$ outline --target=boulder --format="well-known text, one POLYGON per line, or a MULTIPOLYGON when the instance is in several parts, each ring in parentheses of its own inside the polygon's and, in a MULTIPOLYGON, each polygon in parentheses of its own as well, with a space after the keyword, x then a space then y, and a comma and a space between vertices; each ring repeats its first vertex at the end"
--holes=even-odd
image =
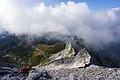
POLYGON ((51 78, 51 76, 46 72, 48 71, 40 70, 34 70, 30 71, 30 72, 28 76, 27 80, 35 80, 46 79, 46 80, 51 78))
POLYGON ((76 56, 75 55, 74 62, 74 66, 79 67, 85 67, 85 66, 90 64, 91 57, 87 50, 88 49, 83 48, 85 49, 80 50, 76 56))

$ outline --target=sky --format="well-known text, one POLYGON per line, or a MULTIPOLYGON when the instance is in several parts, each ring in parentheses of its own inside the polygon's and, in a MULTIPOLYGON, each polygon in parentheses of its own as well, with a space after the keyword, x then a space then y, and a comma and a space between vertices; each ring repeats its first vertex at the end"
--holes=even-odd
POLYGON ((77 3, 80 2, 84 2, 88 4, 88 7, 89 5, 92 10, 96 10, 103 9, 101 10, 106 9, 113 8, 120 7, 120 0, 31 0, 27 1, 29 0, 24 0, 24 3, 27 5, 32 6, 34 2, 35 4, 36 2, 36 4, 40 2, 43 2, 47 5, 52 5, 59 4, 61 2, 65 2, 65 3, 69 1, 72 1, 77 3))
POLYGON ((77 38, 82 38, 88 43, 98 44, 103 43, 108 43, 117 40, 119 40, 120 36, 120 6, 118 5, 119 1, 117 0, 109 0, 109 2, 108 4, 108 0, 99 0, 99 3, 98 0, 79 0, 81 1, 76 0, 72 1, 62 0, 0 0, 0 33, 6 31, 12 34, 19 35, 27 34, 28 35, 36 35, 40 37, 44 34, 48 33, 57 33, 63 35, 71 35, 79 37, 77 38))

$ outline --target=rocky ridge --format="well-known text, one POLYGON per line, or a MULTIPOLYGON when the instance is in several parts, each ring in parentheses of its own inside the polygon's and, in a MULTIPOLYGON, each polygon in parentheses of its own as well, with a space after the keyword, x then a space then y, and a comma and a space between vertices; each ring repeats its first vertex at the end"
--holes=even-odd
POLYGON ((89 53, 86 48, 81 49, 78 53, 76 52, 75 51, 73 47, 72 48, 72 43, 73 39, 69 39, 66 45, 65 49, 55 54, 50 57, 49 56, 49 61, 48 61, 43 65, 45 66, 36 66, 44 69, 59 69, 63 68, 68 69, 66 68, 70 69, 68 68, 74 68, 85 67, 85 66, 90 64, 91 57, 89 53))

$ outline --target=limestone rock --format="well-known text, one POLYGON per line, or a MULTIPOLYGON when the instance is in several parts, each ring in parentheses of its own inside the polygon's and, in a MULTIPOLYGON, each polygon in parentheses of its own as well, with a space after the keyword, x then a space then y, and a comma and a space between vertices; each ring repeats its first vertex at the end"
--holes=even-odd
POLYGON ((69 39, 66 45, 65 49, 57 53, 50 57, 49 58, 50 62, 61 59, 69 58, 74 57, 75 53, 76 54, 73 48, 72 47, 71 43, 71 39, 69 39))
POLYGON ((74 66, 75 66, 78 67, 76 66, 81 67, 85 67, 85 66, 90 64, 90 61, 91 57, 87 50, 88 49, 83 48, 85 49, 80 50, 76 56, 75 55, 74 62, 74 66))
POLYGON ((39 66, 42 68, 49 69, 57 69, 66 68, 64 69, 68 68, 72 68, 85 67, 85 66, 90 64, 90 61, 91 57, 88 51, 86 51, 88 50, 84 48, 79 51, 78 53, 76 52, 75 51, 72 46, 72 39, 69 39, 66 45, 65 49, 55 54, 50 57, 49 58, 49 62, 45 63, 43 67, 39 66))

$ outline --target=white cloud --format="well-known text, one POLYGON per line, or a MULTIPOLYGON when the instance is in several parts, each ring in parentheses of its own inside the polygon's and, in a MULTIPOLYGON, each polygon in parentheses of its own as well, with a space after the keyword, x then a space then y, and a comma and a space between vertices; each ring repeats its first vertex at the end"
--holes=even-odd
POLYGON ((75 35, 81 38, 81 37, 85 39, 88 42, 97 43, 101 41, 105 42, 109 42, 114 40, 115 38, 114 33, 120 34, 120 32, 117 30, 120 30, 120 22, 119 24, 120 18, 120 8, 117 8, 106 10, 93 11, 90 9, 89 8, 87 4, 82 2, 83 3, 75 3, 70 1, 65 4, 64 2, 60 3, 60 4, 53 7, 54 6, 45 6, 45 4, 44 3, 40 3, 36 6, 30 7, 28 7, 17 2, 19 1, 16 0, 0 0, 0 24, 2 25, 0 28, 2 28, 5 30, 11 32, 9 33, 14 33, 18 35, 21 34, 31 34, 40 35, 44 33, 51 32, 56 32, 67 35, 75 35))

